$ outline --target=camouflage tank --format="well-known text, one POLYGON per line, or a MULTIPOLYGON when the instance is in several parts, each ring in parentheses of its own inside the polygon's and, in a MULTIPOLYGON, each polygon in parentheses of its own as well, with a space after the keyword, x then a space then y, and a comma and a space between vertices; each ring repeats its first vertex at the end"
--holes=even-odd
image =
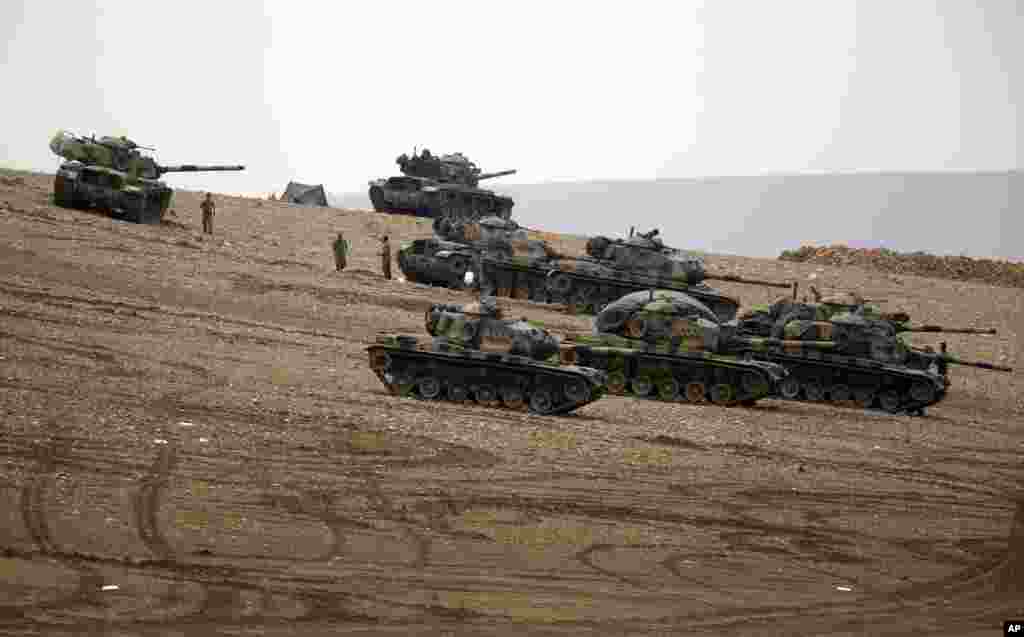
POLYGON ((233 171, 243 171, 245 166, 208 166, 188 165, 164 166, 157 164, 153 158, 142 154, 141 150, 150 150, 125 137, 77 137, 65 131, 58 131, 51 140, 49 146, 54 153, 67 160, 58 169, 54 183, 54 203, 60 207, 76 209, 100 208, 137 223, 155 224, 160 222, 170 206, 173 190, 159 179, 166 173, 233 171))
POLYGON ((779 387, 783 398, 816 401, 830 400, 842 404, 851 400, 861 408, 879 407, 891 413, 923 413, 924 408, 943 400, 949 387, 948 364, 956 364, 1000 371, 1013 371, 1009 368, 983 363, 973 363, 949 356, 944 349, 939 354, 930 349, 914 349, 898 336, 904 332, 948 332, 994 334, 996 330, 950 329, 929 325, 916 327, 908 325, 909 317, 904 313, 883 314, 856 295, 820 298, 818 303, 796 303, 783 299, 767 308, 759 308, 744 314, 738 322, 741 334, 780 337, 790 341, 813 342, 826 339, 836 345, 827 355, 801 356, 774 348, 752 351, 752 357, 785 365, 791 374, 779 387))
POLYGON ((460 153, 436 156, 425 149, 419 154, 413 153, 413 157, 403 154, 396 159, 402 175, 370 181, 369 196, 375 211, 435 218, 446 216, 459 219, 478 219, 488 215, 508 219, 514 204, 512 199, 478 187, 480 181, 513 174, 515 170, 484 173, 472 162, 460 153))
POLYGON ((577 313, 597 314, 608 304, 627 294, 655 288, 683 292, 705 304, 721 322, 734 319, 741 302, 705 284, 704 280, 720 280, 791 289, 793 284, 749 279, 731 275, 708 273, 699 257, 664 245, 654 230, 648 233, 635 235, 626 240, 596 236, 587 241, 587 257, 536 258, 521 245, 511 245, 503 251, 486 250, 482 256, 479 276, 481 289, 488 294, 567 304, 577 313))
POLYGON ((379 335, 376 343, 368 348, 371 368, 393 394, 428 399, 444 399, 461 402, 471 399, 482 405, 518 409, 528 408, 536 414, 564 414, 597 400, 605 393, 605 374, 599 370, 558 364, 559 341, 546 331, 523 320, 505 320, 493 296, 468 305, 435 304, 425 314, 426 331, 433 337, 429 342, 420 342, 415 336, 379 335))
POLYGON ((529 239, 527 232, 513 220, 496 217, 487 217, 470 222, 442 217, 434 220, 433 227, 436 238, 420 239, 402 243, 397 255, 398 264, 407 280, 459 289, 478 286, 479 276, 479 260, 484 251, 488 250, 507 259, 523 253, 535 261, 550 260, 561 257, 542 241, 529 239), (467 273, 473 273, 469 278, 467 283, 467 273))
POLYGON ((736 354, 754 348, 774 346, 825 349, 829 344, 801 344, 763 338, 744 338, 736 335, 736 326, 720 323, 713 311, 699 301, 684 293, 662 290, 628 294, 610 304, 594 318, 594 336, 576 336, 563 342, 561 356, 564 363, 598 368, 608 372, 608 392, 671 401, 705 402, 726 406, 739 404, 750 406, 760 399, 775 395, 788 374, 784 367, 773 363, 744 359, 736 354))

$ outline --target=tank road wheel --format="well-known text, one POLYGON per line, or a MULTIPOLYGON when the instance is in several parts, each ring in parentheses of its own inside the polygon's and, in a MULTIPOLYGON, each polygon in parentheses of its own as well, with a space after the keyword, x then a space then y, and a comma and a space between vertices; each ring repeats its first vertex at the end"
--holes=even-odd
POLYGON ((639 376, 631 380, 632 391, 635 395, 643 397, 650 395, 653 390, 653 384, 648 376, 639 376))
POLYGON ((609 372, 607 379, 606 385, 610 393, 620 395, 625 393, 627 385, 627 380, 625 374, 620 371, 609 372))
POLYGON ((462 385, 451 385, 448 390, 448 395, 449 399, 455 402, 463 402, 469 399, 469 393, 466 387, 462 385))
POLYGON ((420 396, 425 399, 430 400, 438 398, 441 392, 441 383, 435 376, 427 376, 420 379, 417 384, 417 389, 420 396))
POLYGON ((910 389, 910 396, 915 402, 924 403, 930 403, 934 400, 936 392, 934 387, 932 384, 924 382, 915 382, 910 389))
POLYGON ((823 401, 825 397, 825 392, 821 383, 815 380, 810 380, 803 383, 803 389, 805 397, 809 400, 815 402, 823 401))
POLYGON ((687 401, 693 403, 701 403, 706 401, 706 388, 703 382, 694 381, 687 383, 685 390, 685 396, 687 401))
POLYGON ((520 409, 524 407, 525 403, 522 391, 519 387, 513 385, 509 385, 501 388, 500 392, 502 401, 505 406, 511 409, 520 409))
POLYGON ((711 386, 710 399, 713 404, 724 406, 731 406, 736 404, 735 391, 733 387, 726 383, 719 383, 711 386))
POLYGON ((551 412, 555 406, 549 389, 542 387, 535 390, 530 397, 529 407, 532 412, 543 415, 551 412))
POLYGON ((850 400, 852 395, 850 387, 844 384, 836 384, 829 390, 829 394, 832 401, 841 403, 850 400))
POLYGON ((492 407, 497 405, 497 394, 494 388, 488 385, 481 385, 474 392, 474 397, 477 403, 483 405, 492 407))
POLYGON ((894 390, 886 390, 878 396, 881 408, 887 412, 892 413, 899 411, 901 401, 898 393, 894 390))
POLYGON ((868 409, 873 405, 875 398, 875 391, 871 388, 865 388, 855 388, 853 391, 853 399, 858 406, 864 409, 868 409))
POLYGON ((591 394, 589 385, 583 379, 574 379, 567 382, 563 388, 563 391, 567 399, 574 403, 583 403, 590 399, 591 394))
POLYGON ((657 386, 658 396, 661 400, 670 401, 674 401, 679 398, 680 390, 680 384, 673 378, 669 377, 660 381, 657 386))
POLYGON ((782 397, 789 400, 794 400, 798 398, 801 387, 799 380, 795 376, 789 375, 779 384, 779 391, 782 397))

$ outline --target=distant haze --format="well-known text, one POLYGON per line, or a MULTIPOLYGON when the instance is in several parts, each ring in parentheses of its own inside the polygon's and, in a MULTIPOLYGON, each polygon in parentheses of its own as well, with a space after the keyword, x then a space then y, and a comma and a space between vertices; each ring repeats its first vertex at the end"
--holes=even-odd
MULTIPOLYGON (((632 224, 640 232, 657 226, 667 244, 682 248, 716 253, 771 257, 805 243, 822 244, 845 243, 855 247, 885 247, 897 250, 983 257, 1019 258, 1024 255, 1024 171, 965 174, 952 173, 864 174, 737 177, 696 179, 507 185, 490 182, 494 190, 515 198, 513 217, 524 226, 572 234, 626 236, 632 224)), ((332 204, 342 207, 369 208, 367 193, 332 196, 332 204)))
POLYGON ((516 168, 519 173, 494 184, 517 195, 523 222, 576 232, 624 232, 630 223, 661 227, 682 245, 760 254, 818 238, 889 241, 900 247, 987 253, 1020 252, 1007 244, 1016 233, 1015 192, 1002 177, 973 177, 970 173, 1020 171, 1024 132, 1019 122, 1024 93, 1024 0, 677 0, 673 2, 553 2, 549 0, 316 2, 311 0, 181 1, 159 4, 113 0, 1 0, 0 5, 0 88, 4 89, 0 166, 52 172, 59 163, 46 144, 59 127, 83 134, 123 134, 156 148, 162 162, 246 164, 245 172, 168 175, 173 186, 246 194, 280 193, 289 181, 324 185, 328 192, 363 192, 367 180, 394 174, 397 155, 426 147, 437 153, 463 152, 486 171, 516 168), (769 175, 872 173, 958 173, 861 181, 770 177, 769 175), (749 181, 716 175, 755 175, 749 181))

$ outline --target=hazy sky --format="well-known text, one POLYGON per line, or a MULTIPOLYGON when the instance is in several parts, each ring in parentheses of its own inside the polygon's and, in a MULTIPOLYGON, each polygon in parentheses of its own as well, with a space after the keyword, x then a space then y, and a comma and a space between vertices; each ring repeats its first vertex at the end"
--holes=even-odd
POLYGON ((146 3, 115 0, 3 0, 0 4, 0 82, 5 129, 0 137, 0 165, 50 171, 59 163, 46 144, 58 127, 86 134, 125 134, 156 149, 162 162, 245 163, 246 173, 168 177, 176 185, 242 193, 280 191, 289 179, 324 184, 333 192, 363 191, 370 178, 396 174, 395 157, 416 145, 440 152, 463 151, 487 170, 518 168, 518 175, 498 180, 507 183, 595 179, 632 179, 842 171, 1020 169, 1023 136, 1017 119, 1024 96, 1024 3, 1014 0, 845 0, 668 2, 329 2, 294 0, 146 3))

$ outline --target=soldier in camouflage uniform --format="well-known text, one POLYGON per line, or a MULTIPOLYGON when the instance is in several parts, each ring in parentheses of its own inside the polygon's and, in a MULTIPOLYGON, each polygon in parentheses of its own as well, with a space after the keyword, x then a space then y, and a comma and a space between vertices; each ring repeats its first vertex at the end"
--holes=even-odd
POLYGON ((213 230, 213 220, 216 208, 211 193, 207 192, 204 199, 201 204, 203 231, 206 234, 212 234, 213 230))
POLYGON ((384 277, 389 281, 391 278, 391 253, 388 235, 384 235, 381 240, 381 250, 380 254, 381 258, 381 265, 384 277))
POLYGON ((347 258, 350 248, 348 240, 344 240, 343 233, 339 232, 337 238, 333 243, 333 250, 335 258, 336 271, 341 272, 347 265, 347 258))

